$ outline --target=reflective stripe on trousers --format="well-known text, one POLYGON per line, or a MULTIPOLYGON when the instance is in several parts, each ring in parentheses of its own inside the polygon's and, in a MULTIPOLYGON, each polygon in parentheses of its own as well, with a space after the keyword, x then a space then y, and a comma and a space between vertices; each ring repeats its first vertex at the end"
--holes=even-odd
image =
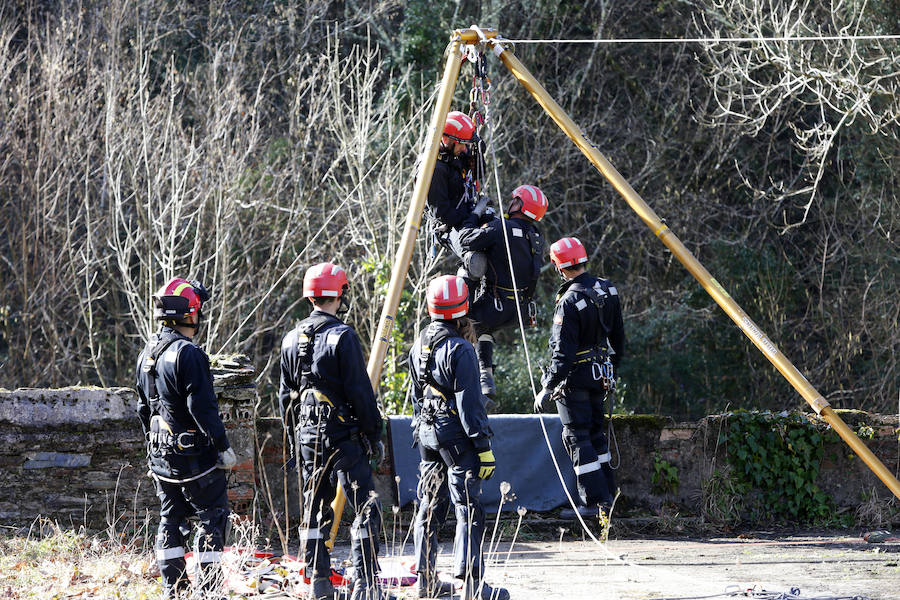
POLYGON ((574 466, 574 471, 577 476, 599 470, 602 463, 609 463, 611 459, 611 453, 607 452, 598 456, 597 460, 591 462, 583 465, 578 465, 574 466))
POLYGON ((203 551, 196 554, 198 564, 208 564, 219 563, 221 562, 222 552, 218 551, 203 551))
POLYGON ((301 529, 299 533, 301 541, 311 540, 318 539, 322 539, 322 532, 318 529, 301 529))
POLYGON ((180 546, 179 547, 156 549, 156 557, 158 561, 166 561, 178 558, 183 558, 185 555, 185 551, 184 547, 180 546))

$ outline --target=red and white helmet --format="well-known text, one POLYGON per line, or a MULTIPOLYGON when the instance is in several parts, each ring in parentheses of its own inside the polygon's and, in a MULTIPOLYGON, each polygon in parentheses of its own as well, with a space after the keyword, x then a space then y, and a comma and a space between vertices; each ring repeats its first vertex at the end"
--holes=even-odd
POLYGON ((514 190, 512 194, 513 199, 519 199, 522 203, 521 212, 535 221, 540 221, 544 216, 547 210, 548 206, 547 200, 544 194, 537 186, 527 185, 521 185, 514 190))
MULTIPOLYGON (((476 128, 475 122, 469 116, 462 112, 456 111, 451 111, 447 115, 443 131, 444 138, 449 138, 455 142, 469 143, 473 141, 475 136, 476 128)), ((446 146, 448 144, 447 140, 442 140, 446 146)))
POLYGON ((192 314, 199 313, 204 302, 210 298, 209 293, 199 281, 189 281, 180 277, 176 277, 160 288, 153 297, 154 303, 154 318, 161 319, 181 320, 192 314))
POLYGON ((449 320, 465 316, 468 311, 468 288, 463 278, 453 275, 443 275, 432 280, 428 286, 427 297, 427 302, 429 313, 432 319, 449 320))
POLYGON ((587 256, 585 248, 577 238, 573 237, 564 237, 551 245, 550 250, 551 259, 558 269, 573 267, 579 264, 587 262, 587 256))
POLYGON ((349 286, 345 271, 340 267, 329 262, 313 265, 306 272, 303 282, 303 297, 340 297, 349 286))

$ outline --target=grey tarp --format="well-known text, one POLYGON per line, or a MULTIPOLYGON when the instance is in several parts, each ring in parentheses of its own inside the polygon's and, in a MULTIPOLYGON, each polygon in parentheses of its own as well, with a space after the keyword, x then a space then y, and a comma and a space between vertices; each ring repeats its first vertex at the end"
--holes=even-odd
MULTIPOLYGON (((486 511, 496 513, 500 500, 500 484, 505 481, 511 483, 511 491, 516 497, 513 501, 504 503, 503 510, 515 510, 521 506, 533 511, 544 511, 568 504, 545 441, 537 415, 489 415, 489 422, 493 432, 492 447, 498 464, 493 478, 483 483, 482 501, 486 511)), ((389 420, 394 474, 399 477, 399 505, 405 506, 415 500, 418 477, 419 450, 412 447, 411 416, 391 416, 389 420)), ((571 494, 576 498, 572 463, 565 451, 561 438, 562 427, 557 415, 543 415, 544 424, 561 471, 571 494)))

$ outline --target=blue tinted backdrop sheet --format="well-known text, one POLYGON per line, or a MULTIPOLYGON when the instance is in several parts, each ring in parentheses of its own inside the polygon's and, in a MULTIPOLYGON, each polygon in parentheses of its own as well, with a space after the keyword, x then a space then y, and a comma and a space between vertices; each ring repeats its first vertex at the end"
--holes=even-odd
MULTIPOLYGON (((570 493, 576 498, 574 476, 571 461, 566 453, 561 439, 562 427, 557 415, 489 415, 489 421, 493 433, 492 448, 496 458, 497 466, 494 477, 482 484, 482 502, 487 512, 496 512, 500 501, 500 483, 505 481, 511 483, 511 493, 516 495, 515 501, 503 503, 503 511, 514 511, 520 506, 535 511, 547 511, 568 503, 546 444, 539 419, 543 419, 553 451, 570 493)), ((389 421, 394 471, 399 478, 399 505, 405 506, 415 500, 418 478, 419 450, 412 447, 411 416, 390 416, 389 421)))

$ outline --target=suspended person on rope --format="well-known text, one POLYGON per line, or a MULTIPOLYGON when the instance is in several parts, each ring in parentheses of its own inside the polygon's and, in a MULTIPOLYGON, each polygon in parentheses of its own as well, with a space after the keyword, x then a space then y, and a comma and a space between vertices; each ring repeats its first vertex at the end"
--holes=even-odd
POLYGON ((411 377, 415 418, 413 436, 421 455, 418 495, 419 503, 414 528, 418 597, 449 597, 453 592, 453 584, 437 579, 436 567, 438 532, 446 519, 451 499, 455 509, 457 522, 454 546, 453 576, 464 581, 462 600, 506 600, 510 596, 504 588, 492 588, 485 583, 482 544, 485 529, 485 515, 480 499, 482 481, 492 477, 496 465, 491 446, 491 434, 478 381, 478 369, 473 346, 467 337, 474 337, 467 315, 468 307, 468 290, 463 278, 453 275, 443 275, 431 281, 427 291, 427 305, 432 321, 423 331, 411 349, 408 361, 411 377))
POLYGON ((436 163, 427 198, 427 215, 437 222, 436 233, 438 241, 457 256, 468 273, 466 277, 477 281, 484 273, 486 266, 484 254, 466 253, 461 247, 459 241, 459 229, 465 227, 474 227, 494 213, 487 205, 488 197, 479 195, 477 175, 484 171, 481 161, 480 141, 477 135, 475 121, 463 112, 451 111, 447 115, 436 163))
POLYGON ((385 454, 381 438, 382 420, 367 372, 359 338, 354 330, 336 316, 347 299, 348 281, 345 270, 331 263, 321 263, 308 268, 303 281, 303 294, 314 308, 309 316, 283 338, 281 353, 281 373, 279 399, 282 419, 292 442, 292 454, 301 458, 304 501, 304 523, 300 531, 301 548, 304 554, 306 572, 312 581, 312 598, 332 600, 333 596, 330 558, 325 543, 329 537, 334 515, 331 507, 338 481, 356 513, 351 528, 351 561, 355 570, 352 600, 371 600, 392 597, 383 593, 376 577, 379 570, 377 556, 380 546, 381 508, 375 492, 370 460, 380 461, 385 454))
POLYGON ((610 459, 608 439, 605 433, 604 402, 608 393, 615 385, 617 370, 624 353, 625 336, 620 301, 616 287, 607 280, 591 276, 585 269, 587 258, 586 250, 578 239, 566 236, 550 246, 550 257, 564 281, 557 293, 557 300, 549 344, 551 355, 550 363, 542 381, 542 388, 535 400, 534 411, 540 412, 549 399, 554 398, 563 427, 563 441, 574 467, 578 493, 582 506, 578 509, 585 515, 597 516, 597 505, 608 511, 614 499, 616 489, 610 459))
POLYGON ((526 323, 536 324, 536 306, 532 300, 543 261, 544 239, 536 224, 544 217, 548 206, 545 195, 537 186, 522 185, 514 189, 506 218, 495 217, 480 227, 460 229, 459 238, 463 249, 468 252, 484 253, 487 258, 487 268, 469 314, 477 336, 476 353, 479 361, 481 390, 486 397, 493 400, 496 392, 493 376, 493 360, 494 333, 501 328, 517 323, 520 310, 526 323), (509 244, 509 255, 506 248, 507 239, 509 244), (516 298, 519 302, 517 311, 516 298))
POLYGON ((185 542, 191 530, 188 518, 197 517, 198 530, 194 540, 194 551, 200 569, 194 585, 208 594, 221 594, 220 560, 224 545, 229 511, 224 470, 231 469, 237 462, 236 454, 230 446, 219 412, 207 355, 191 341, 200 327, 203 303, 210 299, 209 293, 200 282, 174 278, 153 296, 155 318, 161 320, 161 328, 147 343, 137 362, 138 413, 147 442, 150 470, 161 504, 156 551, 166 599, 174 599, 188 592, 189 582, 185 572, 185 542))

